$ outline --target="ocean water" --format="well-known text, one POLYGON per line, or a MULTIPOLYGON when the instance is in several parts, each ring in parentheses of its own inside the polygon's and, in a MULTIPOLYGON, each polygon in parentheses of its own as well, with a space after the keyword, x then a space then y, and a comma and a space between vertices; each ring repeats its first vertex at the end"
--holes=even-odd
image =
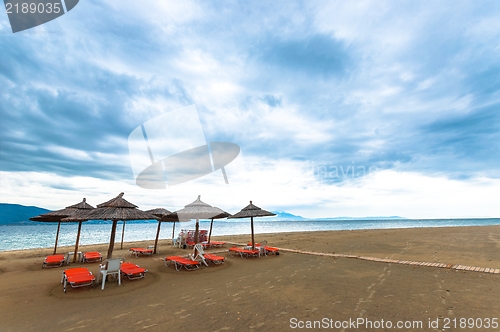
MULTIPOLYGON (((424 219, 420 220, 410 219, 364 220, 350 220, 272 221, 257 217, 254 221, 254 229, 256 234, 268 233, 334 230, 381 229, 400 228, 440 227, 459 226, 473 226, 500 225, 500 219, 424 219)), ((33 222, 24 224, 0 225, 0 251, 42 248, 53 248, 57 229, 57 223, 49 223, 33 222)), ((83 222, 81 230, 80 245, 109 243, 111 228, 111 222, 83 222)), ((125 224, 124 242, 150 240, 154 244, 158 223, 150 221, 130 221, 125 224)), ((246 219, 214 220, 212 236, 250 234, 250 221, 246 219)), ((62 223, 60 229, 58 246, 70 246, 75 244, 77 229, 77 223, 62 223)), ((172 239, 172 223, 161 223, 160 239, 172 239)), ((176 223, 175 236, 183 229, 192 230, 195 226, 195 221, 190 222, 176 223)), ((119 222, 116 235, 116 243, 121 241, 123 222, 119 222)), ((200 222, 200 229, 209 229, 210 221, 201 221, 200 222)))

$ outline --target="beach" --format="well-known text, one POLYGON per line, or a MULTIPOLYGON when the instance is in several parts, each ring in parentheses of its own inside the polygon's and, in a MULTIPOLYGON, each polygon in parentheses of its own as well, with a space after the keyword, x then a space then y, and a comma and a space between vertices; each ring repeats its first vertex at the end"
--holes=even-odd
MULTIPOLYGON (((103 291, 99 287, 70 289, 64 294, 60 279, 64 268, 85 266, 97 276, 99 263, 77 263, 58 268, 41 269, 43 257, 52 254, 53 248, 0 252, 0 331, 77 331, 81 330, 106 331, 166 331, 184 329, 191 331, 282 331, 317 328, 338 331, 365 331, 376 330, 425 331, 459 330, 474 331, 495 331, 494 325, 500 318, 500 274, 488 272, 500 269, 500 226, 469 227, 422 228, 256 234, 256 242, 267 240, 269 246, 282 248, 280 255, 245 259, 227 256, 228 243, 224 248, 210 250, 227 257, 224 265, 204 267, 194 271, 179 271, 164 265, 163 258, 169 255, 186 255, 192 250, 172 248, 167 240, 160 241, 159 254, 141 257, 129 256, 128 248, 150 246, 154 241, 126 243, 121 251, 116 245, 113 257, 120 257, 148 269, 144 279, 123 281, 121 286, 110 280, 103 291), (457 266, 488 268, 480 272, 457 269, 457 266), (416 263, 441 263, 444 267, 417 265, 416 263), (373 259, 388 259, 384 263, 373 259)), ((250 235, 216 237, 216 239, 236 243, 248 243, 250 235)), ((99 251, 105 256, 107 245, 80 246, 81 251, 99 251)), ((72 251, 73 247, 60 247, 58 253, 72 251)))

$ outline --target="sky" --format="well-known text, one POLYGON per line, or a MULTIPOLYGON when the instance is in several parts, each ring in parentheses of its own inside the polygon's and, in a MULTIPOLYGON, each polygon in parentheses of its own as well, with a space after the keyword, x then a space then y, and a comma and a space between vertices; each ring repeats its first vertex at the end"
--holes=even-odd
MULTIPOLYGON (((86 199, 94 206, 125 192, 124 198, 145 210, 160 207, 174 211, 195 200, 199 194, 204 202, 235 214, 252 200, 254 204, 269 211, 284 211, 309 218, 330 217, 400 216, 410 218, 457 218, 500 217, 500 19, 500 1, 442 1, 433 3, 426 1, 137 1, 83 0, 68 13, 48 23, 13 34, 5 10, 0 11, 0 202, 60 209, 86 199), (132 168, 136 160, 129 150, 129 134, 146 122, 193 104, 206 142, 231 142, 241 147, 238 157, 226 166, 227 184, 220 169, 198 179, 160 189, 139 188, 132 168)), ((165 132, 172 132, 174 125, 163 124, 165 132)), ((167 139, 165 145, 181 143, 167 139)))

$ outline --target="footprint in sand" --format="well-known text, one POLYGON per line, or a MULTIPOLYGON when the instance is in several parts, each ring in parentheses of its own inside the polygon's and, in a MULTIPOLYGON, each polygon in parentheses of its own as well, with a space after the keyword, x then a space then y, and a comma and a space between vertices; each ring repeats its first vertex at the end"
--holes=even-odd
POLYGON ((113 319, 118 319, 132 313, 133 312, 125 312, 127 313, 122 313, 118 315, 113 317, 113 319))
POLYGON ((149 307, 152 307, 162 306, 166 305, 162 303, 157 303, 155 304, 150 304, 149 307))
POLYGON ((256 328, 258 329, 265 325, 265 323, 258 323, 258 324, 250 326, 250 329, 254 329, 256 328))
POLYGON ((150 324, 152 325, 147 325, 142 327, 142 330, 149 329, 147 328, 153 327, 159 325, 157 324, 150 324))

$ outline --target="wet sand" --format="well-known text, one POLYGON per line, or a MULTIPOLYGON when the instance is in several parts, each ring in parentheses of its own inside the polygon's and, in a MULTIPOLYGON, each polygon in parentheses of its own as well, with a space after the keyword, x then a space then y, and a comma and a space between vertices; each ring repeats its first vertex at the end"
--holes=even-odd
MULTIPOLYGON (((164 265, 163 258, 168 255, 186 255, 192 251, 173 248, 165 241, 160 241, 159 254, 137 258, 129 255, 128 248, 150 246, 154 241, 126 243, 123 250, 115 249, 113 257, 121 257, 148 269, 144 280, 124 280, 121 286, 110 280, 103 291, 100 287, 71 289, 64 293, 60 283, 62 271, 66 268, 85 266, 97 276, 99 263, 75 264, 58 268, 41 269, 42 261, 53 249, 0 252, 0 331, 77 331, 81 330, 104 331, 167 331, 183 329, 193 331, 289 331, 318 324, 333 331, 370 331, 368 319, 374 327, 391 322, 394 331, 442 331, 448 322, 448 331, 459 330, 460 318, 475 318, 474 324, 460 330, 475 331, 494 331, 500 328, 476 328, 479 323, 485 324, 500 320, 500 274, 372 261, 354 258, 332 257, 332 253, 407 261, 429 262, 500 269, 500 226, 341 231, 265 234, 256 235, 256 241, 268 240, 268 245, 288 249, 329 254, 331 256, 313 255, 283 250, 280 255, 245 259, 229 256, 224 265, 205 267, 192 271, 179 271, 164 265), (415 321, 415 328, 396 328, 398 321, 408 324, 415 321), (354 329, 353 321, 360 323, 354 329)), ((245 244, 251 236, 221 236, 216 239, 245 244)), ((81 246, 82 251, 99 251, 105 256, 107 245, 81 246)), ((224 248, 209 250, 220 252, 226 257, 228 245, 224 248)), ((57 253, 72 251, 71 247, 61 247, 57 253)))

